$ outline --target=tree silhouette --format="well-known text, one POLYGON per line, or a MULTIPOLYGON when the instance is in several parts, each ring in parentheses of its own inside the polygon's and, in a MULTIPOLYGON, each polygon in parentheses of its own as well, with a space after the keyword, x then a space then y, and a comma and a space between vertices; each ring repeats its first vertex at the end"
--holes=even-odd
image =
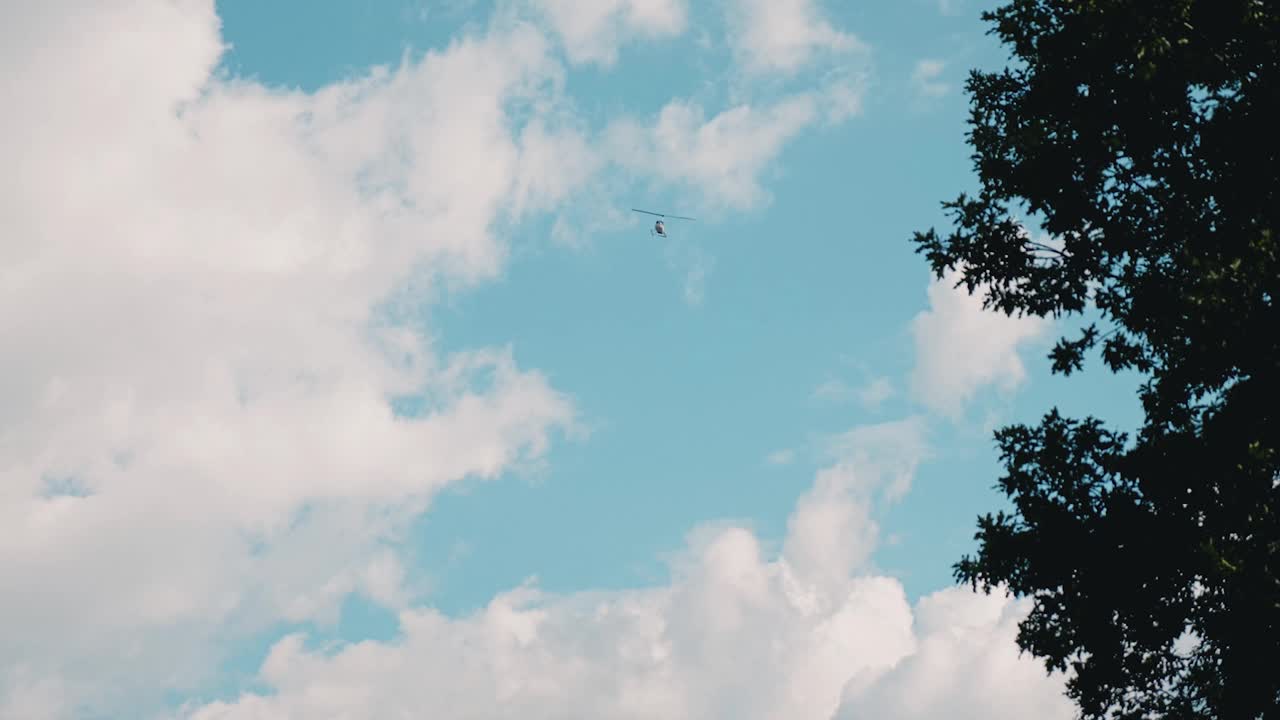
POLYGON ((998 585, 1035 601, 1021 628, 1018 644, 1054 669, 1071 671, 1068 692, 1085 718, 1280 718, 1280 425, 1280 317, 1275 304, 1280 278, 1276 238, 1280 208, 1280 3, 1270 0, 1016 0, 982 16, 1014 57, 1004 71, 970 73, 970 142, 981 191, 943 204, 955 227, 944 238, 932 229, 913 238, 938 277, 957 267, 969 292, 983 292, 987 306, 1004 312, 1058 317, 1095 313, 1101 321, 1059 341, 1051 354, 1054 372, 1071 375, 1096 348, 1109 370, 1142 372, 1143 426, 1130 438, 1095 418, 1071 419, 1051 410, 1038 426, 1011 425, 995 433, 1005 473, 998 483, 1014 508, 979 518, 977 552, 955 565, 956 579, 988 591, 998 585), (1037 243, 1015 217, 1036 218, 1051 240, 1037 243))

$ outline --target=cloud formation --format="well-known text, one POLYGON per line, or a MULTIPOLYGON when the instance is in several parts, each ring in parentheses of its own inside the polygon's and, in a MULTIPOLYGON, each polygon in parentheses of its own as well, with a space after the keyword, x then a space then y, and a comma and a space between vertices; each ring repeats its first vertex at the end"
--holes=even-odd
MULTIPOLYGON (((768 108, 738 107, 706 117, 700 107, 677 98, 650 124, 624 118, 596 131, 574 117, 565 95, 565 69, 540 26, 505 13, 440 50, 308 93, 268 87, 215 72, 224 48, 213 0, 108 4, 64 0, 0 9, 6 98, 24 111, 0 117, 0 146, 8 166, 0 201, 5 230, 0 246, 0 343, 22 352, 5 354, 1 374, 0 575, 21 579, 23 591, 0 597, 0 609, 12 629, 0 642, 0 685, 7 698, 48 698, 61 677, 73 698, 123 697, 141 685, 178 686, 197 681, 228 640, 280 622, 326 621, 350 592, 399 608, 412 600, 395 550, 400 533, 441 487, 468 477, 494 477, 544 454, 555 434, 574 426, 574 404, 504 347, 446 351, 413 328, 420 305, 443 292, 493 279, 508 255, 501 223, 562 206, 611 166, 743 207, 764 197, 757 178, 795 134, 824 115, 816 94, 801 94, 768 108), (622 137, 681 163, 637 168, 622 137), (308 550, 341 536, 343 550, 317 556, 308 550)), ((655 33, 680 32, 684 9, 681 3, 630 0, 596 8, 610 17, 568 15, 565 4, 542 3, 575 59, 607 57, 608 27, 655 33)), ((703 266, 684 290, 696 301, 703 266)))
POLYGON ((778 153, 783 145, 815 120, 814 99, 805 95, 763 108, 741 105, 707 118, 704 108, 692 102, 676 100, 663 107, 652 127, 637 121, 619 120, 610 127, 608 140, 614 149, 612 153, 638 171, 647 169, 666 182, 692 189, 704 189, 706 203, 740 210, 757 205, 765 199, 766 194, 759 181, 760 172, 778 153), (661 162, 654 164, 652 158, 661 158, 661 162))
POLYGON ((1017 720, 1024 718, 1075 718, 1076 709, 1063 693, 1059 680, 1046 677, 1042 664, 1026 655, 1020 655, 1016 643, 1018 624, 1031 608, 1031 600, 1012 601, 1001 594, 984 595, 953 587, 922 598, 914 607, 915 651, 875 679, 855 677, 845 688, 841 706, 832 720, 853 720, 873 717, 918 720, 960 719, 1017 720))
POLYGON ((972 296, 962 287, 954 287, 959 277, 953 271, 940 280, 932 281, 928 288, 929 308, 916 316, 911 323, 915 347, 915 363, 911 376, 911 390, 914 398, 928 408, 946 417, 958 420, 967 405, 982 389, 993 386, 1004 392, 1011 392, 1025 380, 1026 372, 1019 353, 1023 347, 1042 338, 1052 323, 1045 318, 1008 316, 982 307, 983 290, 979 287, 972 296))
MULTIPOLYGON (((212 2, 178 2, 7 5, 1 25, 47 41, 5 43, 3 62, 17 112, 0 119, 0 148, 20 181, 0 197, 5 226, 0 274, 0 344, 21 349, 3 359, 0 462, 0 576, 19 579, 23 591, 0 596, 7 629, 0 644, 0 670, 15 697, 33 697, 29 678, 67 678, 69 693, 99 700, 137 684, 180 685, 200 677, 224 629, 332 618, 346 593, 359 592, 392 606, 407 599, 390 542, 440 487, 467 477, 492 477, 544 453, 554 432, 573 426, 574 408, 539 373, 522 369, 506 347, 443 353, 399 321, 405 288, 478 282, 497 273, 506 252, 490 226, 513 198, 512 177, 545 157, 507 127, 507 104, 558 98, 557 67, 542 36, 526 24, 501 27, 410 64, 304 94, 214 76, 222 46, 212 2), (391 401, 417 397, 415 414, 396 413, 391 401), (313 550, 338 538, 337 550, 316 556, 313 550)), ((543 200, 582 179, 564 164, 546 163, 520 196, 543 200)))
POLYGON ((866 51, 866 46, 853 34, 836 29, 825 16, 816 0, 731 0, 729 7, 729 22, 731 30, 731 48, 739 63, 749 75, 791 75, 820 59, 866 51))
POLYGON ((619 48, 628 37, 664 37, 677 35, 683 32, 687 23, 688 9, 685 0, 593 0, 587 3, 576 0, 529 0, 545 15, 564 44, 568 58, 575 63, 596 63, 606 67, 611 66, 616 62, 619 48))
POLYGON ((803 131, 824 123, 841 121, 860 111, 862 86, 857 78, 842 78, 820 90, 796 92, 772 103, 760 105, 740 104, 709 117, 700 103, 675 99, 662 108, 652 125, 624 118, 612 122, 605 135, 609 155, 633 172, 649 173, 660 182, 698 193, 700 204, 711 210, 748 209, 767 203, 769 196, 761 183, 761 175, 775 161, 785 145, 803 131))
MULTIPOLYGON (((448 349, 418 327, 421 307, 445 292, 498 278, 509 253, 503 224, 562 207, 612 168, 737 209, 768 199, 760 179, 788 141, 806 129, 846 118, 860 106, 861 84, 846 75, 763 104, 716 109, 676 98, 652 119, 616 118, 597 129, 574 117, 556 45, 540 25, 508 14, 426 56, 304 94, 216 73, 224 47, 213 0, 157 0, 120 4, 67 0, 0 7, 0 53, 7 99, 24 111, 0 116, 0 149, 10 169, 0 185, 0 345, 22 350, 0 359, 0 577, 16 579, 21 592, 0 594, 0 716, 72 718, 81 710, 120 711, 169 691, 195 695, 230 644, 286 623, 331 623, 352 593, 400 613, 401 637, 324 653, 292 635, 276 644, 261 673, 275 694, 191 705, 183 714, 201 718, 388 717, 425 707, 470 718, 517 707, 529 718, 573 711, 600 717, 821 717, 882 698, 874 690, 951 628, 991 611, 940 598, 962 618, 922 633, 899 584, 865 569, 877 542, 873 505, 905 491, 920 444, 911 424, 854 431, 796 507, 779 556, 745 527, 709 528, 696 534, 670 585, 625 592, 547 596, 531 586, 504 593, 474 617, 451 619, 424 608, 399 551, 407 528, 440 489, 467 478, 492 478, 539 459, 576 420, 575 404, 507 347, 448 349), (655 155, 677 160, 656 166, 633 161, 655 155)), ((617 0, 574 15, 563 2, 539 3, 571 62, 611 62, 624 34, 678 34, 684 24, 682 3, 617 0)), ((786 73, 821 51, 852 47, 804 2, 748 12, 790 12, 757 45, 763 67, 786 73)), ((1038 698, 1057 692, 1047 679, 1017 688, 1038 698)), ((1004 662, 1005 644, 968 663, 1004 662)), ((1005 626, 975 619, 979 633, 1005 626)))
POLYGON ((876 498, 892 491, 899 471, 917 462, 910 423, 857 428, 846 436, 846 455, 820 473, 793 511, 781 549, 775 556, 751 530, 735 525, 707 526, 691 534, 687 548, 673 564, 670 584, 630 590, 550 596, 530 584, 499 595, 482 612, 453 620, 426 608, 402 612, 399 636, 392 641, 357 643, 329 652, 307 649, 305 637, 288 637, 275 646, 260 670, 269 692, 188 708, 187 720, 273 720, 277 718, 391 717, 427 712, 436 717, 470 717, 719 718, 821 720, 837 717, 970 717, 954 709, 998 708, 995 717, 1072 717, 1058 678, 1049 678, 1031 658, 1019 658, 1011 634, 1028 607, 999 595, 981 596, 959 588, 932 594, 912 606, 898 581, 868 571, 868 558, 878 539, 869 515, 876 498))

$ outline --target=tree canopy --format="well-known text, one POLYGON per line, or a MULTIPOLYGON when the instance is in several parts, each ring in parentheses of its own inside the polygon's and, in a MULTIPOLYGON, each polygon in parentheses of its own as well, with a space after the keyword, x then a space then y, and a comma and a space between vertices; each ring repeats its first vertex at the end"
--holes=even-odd
POLYGON ((969 135, 981 191, 944 204, 954 228, 916 233, 914 241, 938 278, 958 268, 969 291, 982 293, 987 306, 1011 314, 1097 317, 1099 321, 1060 339, 1051 354, 1055 373, 1078 373, 1095 350, 1109 370, 1141 372, 1143 422, 1131 435, 1093 417, 1069 418, 1052 409, 1037 426, 1013 425, 995 433, 1004 471, 998 484, 1013 508, 979 517, 977 553, 956 563, 956 579, 989 590, 1000 585, 1035 602, 1021 628, 1018 644, 1054 669, 1070 671, 1068 692, 1085 718, 1280 718, 1280 361, 1277 230, 1280 213, 1280 4, 1271 0, 1014 0, 983 16, 1012 55, 1009 68, 969 74, 969 135), (1020 217, 1039 222, 1047 238, 1029 233, 1020 217))

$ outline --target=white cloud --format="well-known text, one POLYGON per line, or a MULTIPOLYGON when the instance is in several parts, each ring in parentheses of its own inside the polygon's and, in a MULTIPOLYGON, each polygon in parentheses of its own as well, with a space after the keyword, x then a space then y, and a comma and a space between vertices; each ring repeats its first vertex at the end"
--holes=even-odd
POLYGON ((522 150, 516 174, 512 212, 518 216, 528 211, 541 211, 557 208, 602 170, 605 160, 590 145, 584 131, 577 128, 550 129, 543 118, 535 118, 521 131, 520 146, 522 150))
POLYGON ((6 98, 21 111, 0 117, 0 149, 11 172, 1 197, 0 344, 13 350, 0 361, 0 526, 0 574, 22 590, 0 594, 7 629, 0 650, 0 681, 5 703, 41 703, 65 686, 68 708, 81 698, 105 708, 130 693, 196 683, 230 640, 279 620, 331 622, 344 596, 355 591, 396 608, 413 597, 393 548, 398 533, 440 487, 466 477, 490 477, 542 455, 553 432, 574 422, 573 405, 503 347, 448 354, 395 323, 397 293, 437 282, 470 283, 494 276, 506 251, 489 226, 506 208, 555 202, 586 174, 542 149, 549 134, 516 135, 506 115, 508 103, 558 103, 558 70, 541 35, 526 25, 500 26, 415 62, 306 95, 212 77, 221 48, 213 2, 164 2, 6 5, 2 19, 6 98), (387 402, 398 395, 421 395, 426 409, 415 417, 396 417, 387 402), (50 482, 77 492, 48 492, 50 482))
POLYGON ((729 14, 731 45, 736 58, 748 75, 793 74, 820 58, 866 51, 866 46, 854 35, 838 30, 826 19, 814 0, 731 0, 729 14))
POLYGON ((906 494, 919 464, 931 456, 927 435, 927 427, 924 418, 917 416, 900 420, 859 426, 852 430, 829 438, 826 445, 826 455, 843 463, 874 468, 882 475, 880 485, 887 500, 895 501, 906 494))
POLYGON ((961 589, 947 590, 910 605, 898 581, 867 572, 866 561, 877 540, 875 526, 868 520, 871 497, 895 482, 896 468, 919 460, 908 445, 882 445, 906 426, 891 424, 849 432, 860 451, 821 472, 794 509, 780 553, 772 558, 759 538, 741 526, 706 527, 692 534, 668 584, 629 590, 550 596, 529 585, 501 594, 474 616, 452 619, 425 608, 401 613, 400 636, 391 641, 351 644, 332 653, 306 649, 303 636, 278 642, 262 666, 260 678, 270 691, 188 708, 189 720, 368 717, 392 718, 426 711, 435 717, 715 718, 782 718, 827 720, 839 711, 841 717, 882 716, 876 708, 931 709, 930 717, 948 717, 949 699, 968 710, 980 699, 986 707, 1041 711, 1035 717, 1069 719, 1072 708, 1061 698, 1061 679, 1046 677, 1034 658, 1019 658, 1010 630, 1027 609, 1000 596, 982 597, 961 589), (996 682, 1001 676, 1018 679, 1014 684, 996 682), (955 677, 940 676, 935 670, 955 671, 955 677))
MULTIPOLYGON (((397 548, 405 528, 441 487, 467 477, 492 477, 540 458, 556 431, 574 426, 574 405, 504 347, 448 353, 400 323, 441 286, 482 282, 500 274, 507 250, 494 228, 501 218, 559 207, 613 162, 736 208, 762 200, 761 174, 798 131, 857 109, 858 85, 841 82, 844 94, 803 93, 763 107, 741 106, 707 118, 701 107, 677 100, 649 127, 623 122, 598 149, 563 107, 564 70, 537 28, 505 19, 422 59, 309 93, 279 91, 214 75, 222 45, 213 0, 132 3, 50 2, 0 8, 0 53, 7 100, 23 111, 0 116, 0 149, 9 170, 0 182, 0 345, 22 350, 0 359, 0 577, 17 579, 21 592, 0 594, 0 708, 27 716, 70 714, 81 700, 107 712, 148 693, 197 687, 231 642, 281 622, 331 623, 351 592, 401 612, 403 640, 355 645, 330 658, 285 640, 263 669, 278 697, 243 699, 236 717, 316 704, 333 718, 346 706, 378 718, 397 708, 477 709, 521 701, 549 713, 580 701, 585 713, 699 716, 759 697, 743 711, 831 715, 850 676, 883 671, 914 647, 910 610, 894 580, 856 575, 875 545, 869 487, 902 485, 901 468, 873 482, 848 462, 830 468, 796 510, 782 559, 765 560, 758 538, 739 528, 696 541, 674 584, 649 591, 546 599, 523 590, 500 597, 480 616, 451 621, 424 610, 397 548), (778 683, 760 685, 750 665, 717 666, 721 657, 755 657, 777 669, 778 683), (397 417, 387 403, 397 396, 417 396, 424 409, 397 417), (619 138, 652 152, 617 154, 619 138)), ((631 2, 628 23, 666 33, 661 6, 631 2)), ((583 58, 602 57, 591 21, 568 31, 583 58)))
POLYGON ((912 85, 919 96, 926 98, 935 98, 943 96, 950 90, 950 86, 939 79, 946 67, 946 63, 940 60, 930 59, 922 59, 916 63, 911 76, 912 85))
POLYGON ((845 689, 841 707, 832 720, 878 717, 906 720, 934 720, 944 718, 981 718, 993 720, 1018 720, 1022 718, 1074 718, 1076 709, 1062 693, 1058 680, 1046 677, 1041 663, 1019 652, 1016 643, 1018 624, 1030 609, 1030 600, 1013 601, 1000 594, 984 595, 953 587, 927 596, 916 605, 914 616, 917 640, 914 652, 884 674, 875 678, 854 678, 845 689))
POLYGON ((684 0, 593 0, 587 3, 576 0, 530 0, 549 20, 563 42, 569 59, 575 63, 597 63, 604 66, 611 66, 616 62, 619 47, 629 34, 650 38, 679 35, 686 27, 688 10, 684 0))
POLYGON ((928 287, 929 309, 918 314, 912 322, 916 358, 911 377, 911 390, 915 399, 930 409, 953 419, 960 417, 966 405, 982 389, 992 385, 1005 392, 1013 391, 1025 380, 1026 372, 1019 354, 1021 347, 1041 338, 1050 326, 1050 321, 1042 318, 1009 316, 982 308, 983 288, 970 295, 963 286, 954 288, 958 275, 949 272, 942 280, 932 281, 928 287))
MULTIPOLYGON (((624 169, 634 179, 694 192, 689 201, 698 203, 698 216, 757 207, 769 201, 761 180, 788 142, 810 127, 839 124, 861 113, 869 78, 865 47, 850 36, 835 34, 841 39, 828 49, 840 50, 842 61, 808 84, 758 103, 744 98, 717 112, 692 99, 674 98, 650 118, 618 117, 609 120, 599 135, 599 144, 588 147, 579 143, 582 134, 572 132, 544 139, 534 125, 530 136, 542 143, 527 143, 530 151, 539 151, 549 159, 561 158, 565 167, 557 174, 576 189, 608 167, 624 169)), ((680 0, 612 0, 588 6, 566 0, 533 0, 566 40, 569 57, 577 62, 594 61, 612 65, 623 33, 638 32, 652 36, 684 32, 687 10, 680 0)), ((753 32, 753 24, 781 19, 801 25, 799 30, 824 36, 829 27, 808 4, 785 8, 785 18, 773 18, 771 7, 761 3, 737 14, 739 34, 753 32)), ((595 211, 595 217, 572 222, 562 216, 557 219, 555 236, 567 244, 580 244, 581 227, 598 226, 601 216, 613 217, 613 208, 595 211)), ((691 274, 685 297, 696 303, 702 276, 710 269, 704 262, 691 274)), ((530 176, 529 185, 538 184, 549 201, 558 201, 566 195, 550 183, 530 176)), ((792 54, 800 51, 785 38, 770 40, 792 54)), ((608 204, 609 198, 593 198, 593 208, 608 204)), ((810 43, 803 52, 806 58, 817 48, 810 43)))
POLYGON ((651 173, 663 181, 700 192, 703 196, 701 202, 713 209, 747 209, 765 202, 768 196, 760 183, 760 174, 777 157, 785 143, 820 119, 820 104, 817 95, 800 94, 763 108, 740 105, 708 118, 700 105, 678 99, 663 107, 652 128, 633 121, 618 121, 610 128, 608 136, 612 156, 639 172, 651 173))
MULTIPOLYGON (((396 608, 415 597, 395 549, 402 531, 440 487, 468 476, 491 477, 539 458, 554 432, 574 424, 573 404, 502 347, 450 354, 398 324, 440 287, 485 281, 500 273, 507 249, 493 229, 500 219, 556 207, 592 181, 615 156, 590 144, 563 102, 564 71, 537 28, 506 18, 421 59, 308 93, 275 90, 213 74, 223 48, 212 0, 106 4, 70 1, 5 6, 0 15, 6 98, 21 111, 0 117, 0 149, 8 166, 0 202, 5 231, 0 246, 0 343, 11 349, 0 365, 0 469, 0 576, 20 579, 23 591, 0 596, 9 631, 0 647, 0 682, 5 702, 46 702, 54 687, 68 687, 66 701, 115 702, 135 692, 197 683, 233 640, 281 621, 330 622, 350 592, 396 608), (419 396, 425 408, 412 417, 395 416, 387 403, 396 396, 419 396)), ((688 151, 676 163, 659 165, 657 179, 737 202, 760 197, 757 175, 813 116, 817 101, 806 97, 768 109, 739 108, 708 120, 677 101, 652 129, 630 124, 660 155, 688 151)), ((631 21, 652 29, 667 27, 654 6, 630 4, 631 21)), ((648 165, 630 167, 641 179, 654 176, 648 165)), ((696 299, 699 273, 686 288, 696 299)))
POLYGON ((67 703, 68 690, 58 679, 35 672, 26 667, 19 665, 9 668, 0 679, 0 717, 5 720, 52 719, 68 717, 71 709, 67 703))

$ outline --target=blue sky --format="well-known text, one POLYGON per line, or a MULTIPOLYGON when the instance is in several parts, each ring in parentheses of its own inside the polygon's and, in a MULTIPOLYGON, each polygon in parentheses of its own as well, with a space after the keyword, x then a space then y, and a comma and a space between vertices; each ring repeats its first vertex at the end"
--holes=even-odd
POLYGON ((5 25, 66 42, 8 45, 22 97, 47 124, 4 128, 33 183, 4 208, 15 236, 47 238, 42 246, 14 242, 18 300, 51 308, 43 323, 7 318, 0 339, 33 351, 9 369, 20 412, 3 416, 18 538, 0 556, 37 599, 5 609, 27 632, 0 651, 0 708, 50 717, 165 716, 201 718, 385 716, 441 698, 441 717, 510 712, 696 717, 851 716, 939 717, 966 702, 1066 717, 1056 684, 1011 646, 1020 605, 951 588, 951 564, 972 549, 976 515, 1000 506, 992 428, 1037 418, 1051 407, 1135 423, 1131 378, 1049 376, 1045 353, 1064 325, 992 316, 932 278, 909 241, 912 231, 946 225, 938 203, 974 186, 965 134, 964 74, 1004 62, 971 0, 878 3, 615 0, 588 7, 566 2, 193 2, 77 14, 69 4, 0 13, 5 25), (547 659, 511 671, 497 645, 456 675, 439 647, 473 648, 497 625, 547 659), (966 695, 967 654, 998 647, 991 671, 1026 674, 1009 697, 966 695), (663 630, 593 625, 574 613, 602 594, 663 630), (639 639, 677 648, 642 669, 595 648, 639 639), (585 702, 579 661, 604 674, 591 683, 640 683, 634 699, 585 702), (925 705, 903 705, 924 668, 955 668, 925 705), (656 239, 631 206, 696 217, 656 239), (424 695, 396 674, 438 667, 448 695, 424 695), (959 628, 980 633, 940 662, 927 638, 959 628), (749 708, 730 691, 754 675, 757 662, 773 680, 749 708), (748 636, 808 649, 774 668, 748 636), (753 629, 704 630, 742 606, 760 614, 753 629), (504 603, 527 582, 542 593, 525 616, 504 603), (804 672, 809 657, 840 658, 845 675, 804 672), (705 659, 741 656, 741 665, 703 676, 705 659), (84 592, 103 593, 92 611, 74 600, 84 592), (83 491, 49 491, 55 475, 83 491), (513 686, 510 705, 484 705, 513 686))

